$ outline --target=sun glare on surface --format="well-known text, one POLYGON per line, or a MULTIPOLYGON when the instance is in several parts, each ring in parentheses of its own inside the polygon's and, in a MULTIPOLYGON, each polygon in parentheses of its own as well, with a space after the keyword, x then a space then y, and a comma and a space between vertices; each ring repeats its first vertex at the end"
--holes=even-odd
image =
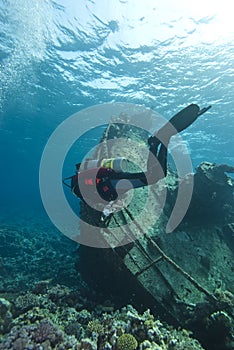
POLYGON ((233 1, 231 0, 216 1, 204 0, 197 0, 194 2, 189 2, 185 0, 178 0, 177 4, 181 3, 180 6, 186 9, 187 16, 189 16, 195 20, 201 26, 201 30, 203 37, 206 41, 230 41, 234 39, 233 13, 233 1))
POLYGON ((118 43, 120 41, 128 46, 135 47, 143 45, 150 45, 157 41, 173 40, 173 38, 179 38, 178 42, 174 41, 173 45, 182 45, 187 46, 200 44, 201 43, 216 44, 231 42, 234 36, 233 25, 232 0, 215 1, 207 0, 198 0, 194 1, 182 0, 161 0, 157 1, 153 0, 147 0, 143 2, 132 0, 107 2, 103 0, 101 7, 97 1, 90 10, 95 12, 96 16, 106 22, 115 21, 118 29, 111 34, 111 43, 118 43), (106 6, 102 5, 106 2, 106 6))

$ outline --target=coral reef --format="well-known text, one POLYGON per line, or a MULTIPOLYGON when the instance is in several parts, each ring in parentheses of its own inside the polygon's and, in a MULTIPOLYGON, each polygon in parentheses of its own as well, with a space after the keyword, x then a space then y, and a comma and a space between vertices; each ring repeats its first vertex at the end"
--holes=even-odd
POLYGON ((30 244, 20 245, 25 238, 25 230, 4 226, 1 232, 7 246, 8 242, 7 237, 16 235, 12 241, 13 247, 5 250, 3 245, 1 261, 3 268, 2 273, 0 297, 0 350, 39 350, 54 349, 61 350, 66 349, 73 350, 118 350, 126 347, 138 350, 197 350, 201 349, 224 350, 233 350, 233 321, 230 315, 233 311, 233 294, 220 283, 214 292, 218 307, 211 310, 208 318, 204 312, 208 306, 201 303, 200 314, 198 308, 196 321, 200 324, 202 319, 203 334, 192 333, 188 323, 188 330, 176 328, 163 323, 157 317, 158 309, 142 311, 137 311, 136 307, 130 306, 119 307, 119 303, 105 300, 105 295, 99 295, 88 287, 78 273, 72 283, 71 282, 75 274, 73 263, 79 268, 80 260, 73 256, 74 244, 68 243, 66 238, 58 243, 64 245, 64 256, 55 242, 55 236, 37 232, 37 240, 34 236, 36 232, 32 231, 33 247, 48 246, 51 259, 47 260, 46 266, 42 265, 41 275, 36 268, 36 261, 41 267, 41 261, 33 248, 29 249, 30 244), (60 278, 53 271, 62 271, 61 278, 64 282, 59 284, 60 278), (194 338, 199 336, 202 340, 203 346, 194 338), (65 267, 64 264, 69 258, 72 260, 65 267), (19 248, 22 255, 17 254, 19 248), (215 347, 214 340, 219 345, 215 347), (25 285, 22 284, 25 279, 25 285))
MULTIPOLYGON (((150 349, 156 349, 161 350, 168 349, 203 349, 197 340, 193 339, 189 331, 174 329, 162 323, 147 310, 142 314, 130 305, 114 311, 113 308, 100 305, 96 305, 92 310, 85 309, 79 310, 77 301, 73 299, 73 305, 69 298, 65 299, 51 298, 54 290, 54 286, 48 286, 47 291, 43 294, 36 295, 31 292, 17 296, 12 294, 4 294, 4 298, 0 298, 1 324, 6 326, 1 328, 0 343, 0 350, 21 349, 37 350, 52 349, 64 350, 66 349, 83 350, 88 349, 92 350, 105 349, 121 350, 150 349), (35 305, 31 304, 32 300, 36 301, 35 305)), ((74 295, 74 290, 66 287, 66 297, 70 297, 74 295)), ((88 306, 83 298, 83 305, 88 306)), ((61 286, 61 291, 64 291, 64 286, 61 286)), ((56 291, 60 286, 56 285, 56 291)))
POLYGON ((34 285, 36 289, 35 281, 39 285, 43 280, 45 282, 51 279, 55 283, 70 285, 82 283, 81 279, 74 267, 77 260, 76 252, 77 248, 77 244, 65 237, 54 228, 49 226, 32 222, 28 223, 23 221, 17 224, 7 223, 1 224, 0 229, 1 242, 0 243, 0 265, 1 269, 0 280, 0 291, 14 292, 16 290, 26 291, 31 289, 34 285))

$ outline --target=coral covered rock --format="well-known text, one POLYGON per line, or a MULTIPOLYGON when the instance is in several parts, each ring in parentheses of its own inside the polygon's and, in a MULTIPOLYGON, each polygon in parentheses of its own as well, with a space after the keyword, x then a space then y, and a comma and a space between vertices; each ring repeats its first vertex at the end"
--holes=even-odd
POLYGON ((120 350, 135 350, 137 348, 138 344, 137 340, 136 339, 133 335, 129 334, 123 334, 118 338, 117 343, 117 349, 120 350))

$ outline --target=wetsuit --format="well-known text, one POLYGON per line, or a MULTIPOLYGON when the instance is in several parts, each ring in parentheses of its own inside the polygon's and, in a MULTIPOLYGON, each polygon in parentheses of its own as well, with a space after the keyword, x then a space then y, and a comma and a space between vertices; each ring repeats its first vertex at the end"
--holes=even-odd
POLYGON ((195 104, 191 104, 175 115, 156 133, 148 139, 150 153, 147 162, 147 171, 145 172, 132 173, 126 172, 116 172, 112 169, 108 168, 100 168, 84 170, 79 172, 71 178, 71 187, 74 194, 84 200, 83 192, 88 197, 95 199, 94 193, 99 195, 102 199, 109 202, 118 199, 118 194, 122 194, 133 188, 137 188, 146 186, 155 183, 167 175, 167 161, 168 145, 171 137, 177 133, 184 130, 194 122, 199 116, 207 111, 211 106, 201 109, 195 104), (119 181, 121 180, 128 180, 126 181, 119 181))

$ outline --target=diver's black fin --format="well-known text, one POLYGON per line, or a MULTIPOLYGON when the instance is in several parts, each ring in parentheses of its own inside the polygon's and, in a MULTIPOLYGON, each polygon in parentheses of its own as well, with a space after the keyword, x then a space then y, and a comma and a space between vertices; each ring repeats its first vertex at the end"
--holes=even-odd
POLYGON ((178 132, 180 132, 184 130, 189 126, 201 115, 211 108, 211 106, 206 107, 201 110, 200 110, 199 106, 195 104, 191 104, 179 112, 169 120, 169 124, 170 122, 178 132))
POLYGON ((210 104, 208 107, 206 107, 199 111, 198 116, 202 115, 204 113, 212 107, 210 104))
POLYGON ((201 110, 200 110, 199 106, 195 104, 191 104, 179 112, 170 119, 155 135, 158 139, 162 141, 164 144, 169 142, 170 137, 184 130, 192 124, 198 117, 199 116, 204 113, 209 109, 212 107, 210 106, 206 107, 201 110))
POLYGON ((200 110, 198 105, 194 104, 192 104, 183 109, 171 118, 169 121, 173 127, 178 131, 176 132, 180 132, 184 130, 189 126, 197 119, 199 111, 200 110))

